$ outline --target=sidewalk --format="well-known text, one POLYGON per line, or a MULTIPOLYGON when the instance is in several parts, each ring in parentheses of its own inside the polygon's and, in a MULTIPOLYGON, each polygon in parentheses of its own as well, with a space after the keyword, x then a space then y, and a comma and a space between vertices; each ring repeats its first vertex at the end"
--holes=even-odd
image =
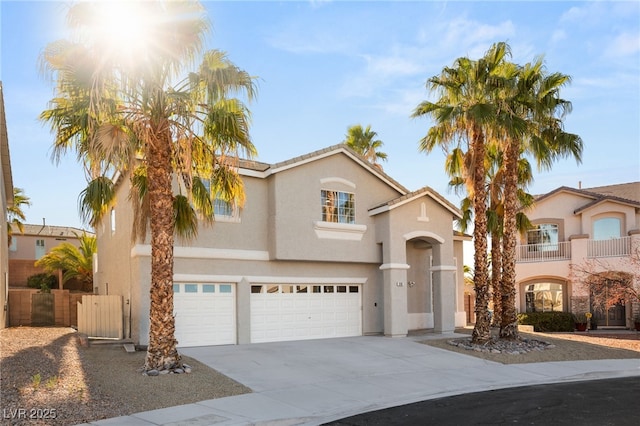
MULTIPOLYGON (((375 336, 244 345, 185 348, 181 352, 202 362, 252 389, 253 393, 139 413, 90 423, 94 425, 244 425, 250 424, 315 425, 365 412, 426 400, 467 393, 528 385, 621 377, 640 376, 640 359, 557 362, 506 365, 417 343, 414 341, 444 337, 440 335, 423 335, 403 338, 388 338, 375 336)), ((449 337, 464 337, 450 333, 449 337)))

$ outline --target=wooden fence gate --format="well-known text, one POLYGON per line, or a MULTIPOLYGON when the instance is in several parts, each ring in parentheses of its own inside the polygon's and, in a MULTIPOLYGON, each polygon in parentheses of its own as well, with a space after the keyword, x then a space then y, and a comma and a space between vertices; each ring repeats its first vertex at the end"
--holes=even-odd
POLYGON ((123 313, 122 296, 114 295, 82 295, 82 301, 78 303, 77 313, 78 317, 78 332, 86 334, 88 337, 122 339, 123 337, 123 313))

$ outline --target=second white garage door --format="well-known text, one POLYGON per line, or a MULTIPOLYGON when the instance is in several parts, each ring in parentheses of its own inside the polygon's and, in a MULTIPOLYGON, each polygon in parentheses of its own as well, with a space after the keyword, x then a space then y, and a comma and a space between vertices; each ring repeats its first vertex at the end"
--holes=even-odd
POLYGON ((251 343, 356 336, 362 335, 362 301, 360 285, 288 285, 265 284, 251 286, 251 343))
POLYGON ((236 344, 236 293, 234 284, 202 283, 174 283, 174 306, 176 329, 175 334, 178 341, 178 347, 202 346, 213 345, 236 344))

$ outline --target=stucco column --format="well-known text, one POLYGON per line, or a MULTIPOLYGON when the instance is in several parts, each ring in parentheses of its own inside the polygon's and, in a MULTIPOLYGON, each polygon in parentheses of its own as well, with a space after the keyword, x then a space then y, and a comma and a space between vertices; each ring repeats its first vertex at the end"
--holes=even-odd
POLYGON ((237 344, 247 344, 251 342, 250 318, 251 312, 250 300, 251 288, 251 284, 247 278, 243 277, 241 281, 237 284, 236 293, 236 322, 237 344))
POLYGON ((391 263, 381 265, 380 268, 383 272, 384 288, 384 336, 395 337, 406 336, 408 329, 407 306, 407 269, 409 269, 409 265, 405 263, 391 263))
POLYGON ((439 333, 446 333, 455 331, 455 310, 456 312, 455 300, 456 284, 454 278, 454 274, 457 268, 454 263, 453 241, 446 241, 433 246, 433 262, 431 269, 433 280, 432 286, 433 290, 434 332, 439 333))
POLYGON ((431 270, 433 275, 433 298, 434 332, 439 333, 446 333, 455 331, 455 296, 456 286, 454 280, 454 273, 457 268, 453 265, 433 265, 431 270))

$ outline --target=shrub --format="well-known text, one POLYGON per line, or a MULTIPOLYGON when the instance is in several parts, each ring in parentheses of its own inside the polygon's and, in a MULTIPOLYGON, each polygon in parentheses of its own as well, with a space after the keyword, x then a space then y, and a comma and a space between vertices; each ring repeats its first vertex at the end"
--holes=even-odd
POLYGON ((534 312, 532 313, 522 313, 518 314, 518 320, 519 324, 534 326, 534 331, 541 332, 570 332, 574 330, 574 319, 572 314, 567 312, 534 312))
POLYGON ((31 288, 36 288, 42 290, 46 287, 50 290, 52 288, 57 288, 58 284, 58 280, 56 276, 51 274, 45 273, 40 273, 31 276, 27 278, 27 286, 31 288))

